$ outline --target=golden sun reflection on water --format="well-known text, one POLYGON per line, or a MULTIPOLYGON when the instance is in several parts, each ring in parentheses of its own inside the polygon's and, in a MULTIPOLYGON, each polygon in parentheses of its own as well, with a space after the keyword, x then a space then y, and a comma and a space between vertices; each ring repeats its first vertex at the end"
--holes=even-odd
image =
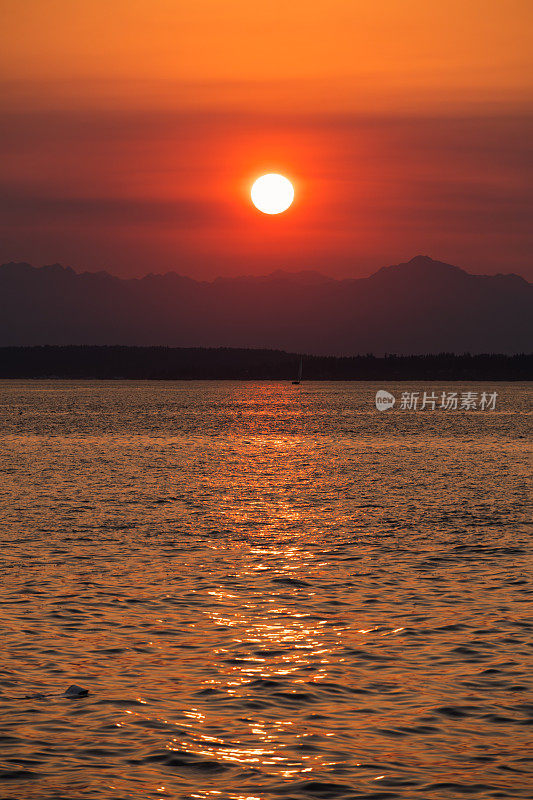
MULTIPOLYGON (((308 476, 310 465, 304 455, 299 470, 292 464, 293 453, 304 454, 308 445, 297 437, 274 437, 256 436, 247 438, 245 445, 248 459, 253 450, 254 471, 243 473, 243 483, 224 496, 226 518, 237 528, 253 528, 257 540, 268 539, 268 544, 242 544, 246 551, 232 577, 232 584, 237 587, 254 585, 257 574, 268 573, 273 586, 267 595, 263 590, 248 592, 245 599, 236 591, 209 590, 216 607, 202 611, 208 620, 205 627, 232 631, 228 644, 213 648, 213 658, 218 664, 218 677, 205 679, 201 685, 239 702, 255 696, 257 681, 278 693, 285 701, 299 703, 299 687, 326 679, 329 656, 336 648, 334 637, 343 635, 341 631, 326 630, 328 617, 321 619, 304 610, 299 602, 295 606, 293 595, 300 585, 305 588, 308 597, 313 598, 315 593, 308 581, 309 573, 320 568, 321 560, 306 546, 299 527, 305 524, 306 510, 297 507, 286 499, 283 488, 288 482, 293 486, 308 476), (278 535, 286 530, 286 544, 278 535)), ((301 753, 297 758, 282 745, 288 733, 292 741, 304 743, 311 734, 304 729, 294 733, 295 719, 278 718, 257 708, 252 717, 240 720, 244 725, 242 739, 215 738, 198 732, 193 741, 173 737, 166 746, 171 750, 183 751, 276 773, 287 779, 313 771, 315 764, 325 764, 322 754, 301 753)))
MULTIPOLYGON (((309 614, 291 609, 277 596, 265 598, 261 596, 256 601, 245 603, 231 613, 221 614, 211 610, 205 612, 213 625, 234 630, 231 647, 217 647, 212 654, 219 663, 225 663, 224 674, 217 679, 210 678, 202 684, 236 699, 247 699, 254 690, 254 681, 282 681, 283 692, 298 699, 298 685, 307 683, 309 679, 299 675, 315 660, 312 681, 325 680, 327 673, 328 655, 333 648, 324 644, 324 627, 328 620, 309 621, 309 614), (247 648, 243 655, 235 655, 235 645, 247 648), (283 685, 294 676, 289 686, 283 685)), ((248 765, 260 766, 262 770, 281 770, 281 776, 288 778, 299 773, 311 772, 315 761, 321 762, 320 756, 303 755, 298 759, 286 754, 279 744, 288 729, 294 727, 294 720, 264 717, 258 712, 245 721, 248 737, 254 737, 255 745, 247 746, 241 741, 231 741, 198 734, 192 742, 173 738, 168 745, 169 749, 186 750, 197 755, 248 765)), ((285 569, 277 569, 276 575, 291 575, 311 554, 292 546, 284 550, 278 546, 271 555, 285 564, 285 569)), ((233 594, 216 593, 219 600, 227 610, 237 597, 233 594)), ((236 576, 236 581, 248 580, 253 570, 245 569, 236 576)), ((253 548, 253 556, 262 557, 267 553, 263 548, 253 548)), ((295 737, 303 740, 308 734, 302 732, 295 737)), ((186 716, 192 716, 192 712, 185 712, 186 716)))
MULTIPOLYGON (((382 794, 413 798, 458 793, 479 797, 529 797, 520 754, 526 746, 529 707, 525 701, 527 636, 526 531, 519 519, 526 473, 521 415, 424 417, 371 411, 376 387, 248 385, 64 387, 9 390, 0 405, 11 427, 0 448, 5 540, 0 560, 3 633, 2 700, 8 713, 0 728, 7 766, 20 771, 0 789, 5 800, 38 800, 42 797, 217 798, 224 800, 274 800, 281 795, 308 798, 382 794), (59 693, 74 682, 91 689, 88 698, 67 705, 59 693), (34 429, 22 436, 16 404, 23 405, 34 429), (48 689, 58 695, 45 701, 20 699, 48 689)), ((514 385, 501 400, 510 403, 520 394, 514 385)))

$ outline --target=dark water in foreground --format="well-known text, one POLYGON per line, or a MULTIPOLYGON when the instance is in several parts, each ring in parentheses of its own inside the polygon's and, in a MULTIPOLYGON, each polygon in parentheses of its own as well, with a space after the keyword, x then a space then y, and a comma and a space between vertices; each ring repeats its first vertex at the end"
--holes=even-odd
POLYGON ((527 692, 531 661, 531 542, 526 523, 531 385, 502 384, 459 387, 499 391, 496 412, 377 412, 372 401, 377 387, 400 391, 417 387, 362 384, 112 383, 0 382, 0 558, 0 798, 27 800, 57 798, 198 798, 202 800, 260 800, 308 798, 531 798, 533 696, 527 692), (88 698, 22 699, 36 692, 61 693, 73 682, 90 689, 88 698))

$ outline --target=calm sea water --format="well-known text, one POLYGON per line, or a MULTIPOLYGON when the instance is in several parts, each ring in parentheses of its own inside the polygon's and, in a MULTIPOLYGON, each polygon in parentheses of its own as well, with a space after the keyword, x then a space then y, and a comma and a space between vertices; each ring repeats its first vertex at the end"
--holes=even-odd
POLYGON ((173 383, 0 381, 0 465, 1 479, 0 798, 27 800, 57 798, 248 800, 312 798, 531 798, 533 696, 527 692, 531 669, 531 538, 526 523, 532 384, 388 386, 359 383, 173 383), (399 393, 408 389, 498 391, 496 411, 375 411, 374 397, 377 387, 399 393), (87 698, 70 701, 60 695, 73 682, 89 689, 87 698))

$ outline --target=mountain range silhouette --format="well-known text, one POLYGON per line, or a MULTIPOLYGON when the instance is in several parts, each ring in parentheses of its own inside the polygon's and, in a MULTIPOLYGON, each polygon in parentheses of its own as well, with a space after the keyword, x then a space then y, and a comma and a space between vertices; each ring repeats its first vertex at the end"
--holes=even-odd
POLYGON ((308 271, 294 273, 278 271, 265 276, 222 277, 210 282, 200 281, 171 272, 130 279, 119 278, 106 272, 80 273, 57 264, 37 268, 25 263, 10 263, 0 266, 0 345, 159 345, 183 347, 241 347, 273 348, 324 355, 351 355, 359 353, 395 353, 482 352, 517 353, 530 351, 533 338, 533 286, 517 274, 473 275, 459 268, 424 256, 417 256, 408 262, 382 268, 367 278, 339 280, 308 271))

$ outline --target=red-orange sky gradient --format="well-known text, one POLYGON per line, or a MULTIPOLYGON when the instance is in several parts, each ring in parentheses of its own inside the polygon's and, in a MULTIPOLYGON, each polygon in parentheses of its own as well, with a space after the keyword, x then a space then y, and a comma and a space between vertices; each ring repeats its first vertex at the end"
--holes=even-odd
POLYGON ((528 36, 533 20, 531 0, 381 0, 375 3, 346 0, 253 3, 242 0, 127 0, 74 3, 69 0, 4 0, 0 11, 3 40, 1 55, 0 139, 4 156, 0 168, 0 261, 25 260, 37 265, 58 261, 78 269, 105 269, 124 276, 172 270, 206 279, 223 274, 264 273, 280 268, 317 269, 327 274, 358 276, 422 252, 477 272, 515 271, 533 278, 531 219, 531 121, 533 74, 528 36), (249 190, 254 179, 264 172, 282 172, 294 182, 297 197, 289 211, 276 217, 262 215, 250 205, 249 190))

